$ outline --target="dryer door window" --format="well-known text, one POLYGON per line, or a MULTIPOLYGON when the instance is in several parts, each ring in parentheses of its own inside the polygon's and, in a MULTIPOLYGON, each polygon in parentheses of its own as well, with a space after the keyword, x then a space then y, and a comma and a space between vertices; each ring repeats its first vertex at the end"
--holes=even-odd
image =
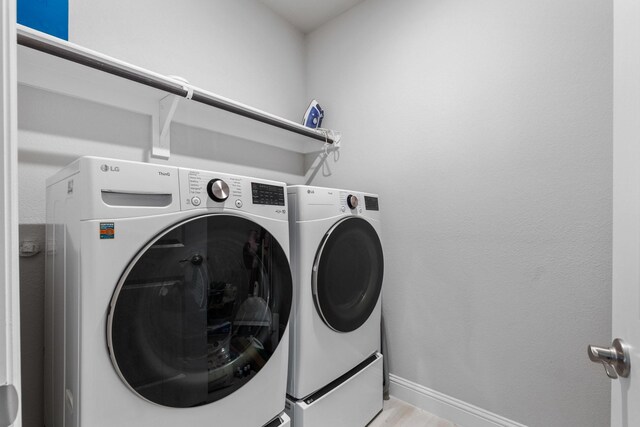
POLYGON ((164 406, 182 408, 199 406, 222 399, 246 384, 265 366, 280 344, 289 318, 292 299, 292 280, 287 256, 280 245, 266 229, 244 218, 226 215, 207 215, 188 220, 173 227, 148 244, 131 263, 123 275, 113 295, 108 318, 107 335, 111 357, 118 374, 134 392, 148 401, 164 406))
POLYGON ((381 244, 376 231, 367 221, 360 218, 349 218, 338 223, 325 235, 315 259, 312 281, 313 291, 316 308, 326 324, 333 329, 340 332, 350 332, 359 328, 369 318, 377 303, 381 292, 383 275, 383 256, 381 244))

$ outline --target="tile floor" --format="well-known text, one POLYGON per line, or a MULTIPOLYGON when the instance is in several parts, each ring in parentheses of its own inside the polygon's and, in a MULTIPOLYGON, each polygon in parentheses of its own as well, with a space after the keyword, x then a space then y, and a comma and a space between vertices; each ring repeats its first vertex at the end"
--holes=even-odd
POLYGON ((367 427, 457 427, 455 424, 431 414, 400 400, 391 397, 390 400, 384 401, 384 407, 383 412, 378 415, 367 427))

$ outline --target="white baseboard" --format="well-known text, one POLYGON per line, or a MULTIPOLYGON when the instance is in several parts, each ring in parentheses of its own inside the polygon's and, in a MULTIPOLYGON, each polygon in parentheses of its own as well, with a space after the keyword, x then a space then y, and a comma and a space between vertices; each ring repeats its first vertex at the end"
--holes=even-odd
POLYGON ((461 427, 527 427, 521 424, 441 393, 392 374, 390 376, 390 394, 399 399, 442 418, 450 421, 461 427))

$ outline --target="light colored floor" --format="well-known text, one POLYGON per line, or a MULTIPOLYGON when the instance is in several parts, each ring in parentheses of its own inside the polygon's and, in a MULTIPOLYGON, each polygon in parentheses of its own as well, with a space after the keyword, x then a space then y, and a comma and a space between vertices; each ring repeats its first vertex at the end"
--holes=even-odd
POLYGON ((390 400, 384 401, 384 405, 383 412, 378 415, 367 427, 457 427, 453 423, 438 417, 400 400, 391 397, 390 400))

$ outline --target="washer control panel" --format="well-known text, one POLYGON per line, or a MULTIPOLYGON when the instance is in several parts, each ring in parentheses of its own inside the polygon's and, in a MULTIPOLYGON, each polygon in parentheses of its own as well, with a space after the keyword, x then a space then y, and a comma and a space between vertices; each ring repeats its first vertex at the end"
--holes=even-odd
POLYGON ((180 198, 182 209, 225 208, 257 213, 263 215, 286 218, 287 214, 286 205, 286 184, 277 182, 214 172, 180 168, 179 173, 181 194, 180 198))

